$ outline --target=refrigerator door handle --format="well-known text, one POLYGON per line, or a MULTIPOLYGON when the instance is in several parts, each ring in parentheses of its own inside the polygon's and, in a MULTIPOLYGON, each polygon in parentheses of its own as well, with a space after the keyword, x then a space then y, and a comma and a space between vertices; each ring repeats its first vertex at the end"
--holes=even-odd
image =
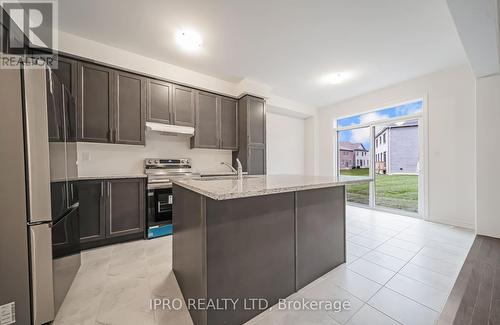
POLYGON ((53 275, 52 242, 52 234, 48 223, 29 227, 30 237, 30 246, 32 278, 32 295, 33 317, 34 324, 42 324, 50 322, 54 319, 54 298, 53 275))

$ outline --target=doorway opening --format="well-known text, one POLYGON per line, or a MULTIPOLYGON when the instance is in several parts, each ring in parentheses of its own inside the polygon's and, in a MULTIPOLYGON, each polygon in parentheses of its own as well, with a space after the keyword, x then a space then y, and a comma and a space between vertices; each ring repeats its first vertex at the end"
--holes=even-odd
POLYGON ((357 183, 346 186, 348 203, 376 209, 396 211, 401 214, 416 216, 423 216, 424 197, 423 192, 424 173, 422 164, 424 151, 423 130, 423 100, 418 100, 336 120, 335 137, 336 151, 336 174, 339 180, 355 180, 357 183))

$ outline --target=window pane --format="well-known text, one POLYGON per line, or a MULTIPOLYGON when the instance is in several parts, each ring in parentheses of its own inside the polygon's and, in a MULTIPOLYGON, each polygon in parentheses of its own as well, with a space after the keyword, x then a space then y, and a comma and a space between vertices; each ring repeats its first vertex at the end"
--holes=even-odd
POLYGON ((347 198, 348 202, 364 204, 369 204, 369 186, 368 182, 370 175, 370 149, 371 151, 370 127, 358 129, 337 132, 338 156, 338 174, 340 180, 367 179, 366 183, 350 185, 346 187, 347 193, 347 198))
POLYGON ((387 138, 387 144, 383 144, 378 147, 375 152, 381 159, 377 159, 375 166, 375 204, 379 206, 396 209, 400 209, 411 212, 418 212, 418 193, 419 151, 419 140, 418 121, 413 120, 375 127, 375 138, 387 138))
POLYGON ((368 205, 369 205, 369 182, 365 182, 367 183, 363 183, 351 185, 346 186, 347 201, 353 203, 368 205))
POLYGON ((423 103, 422 99, 417 101, 408 103, 387 108, 378 110, 371 112, 362 114, 340 119, 337 120, 337 127, 344 127, 367 123, 372 122, 379 120, 399 117, 421 113, 423 109, 423 103))

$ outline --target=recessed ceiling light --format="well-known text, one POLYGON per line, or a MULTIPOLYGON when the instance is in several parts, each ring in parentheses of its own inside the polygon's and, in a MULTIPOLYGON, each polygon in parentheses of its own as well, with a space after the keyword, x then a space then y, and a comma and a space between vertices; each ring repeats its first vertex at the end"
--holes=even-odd
POLYGON ((200 35, 194 31, 186 29, 182 29, 177 31, 175 36, 177 44, 183 49, 189 51, 194 51, 198 49, 202 46, 202 39, 200 35))
POLYGON ((334 85, 342 83, 351 78, 352 78, 352 73, 348 72, 339 72, 335 73, 329 74, 322 78, 322 81, 327 84, 334 84, 334 85))

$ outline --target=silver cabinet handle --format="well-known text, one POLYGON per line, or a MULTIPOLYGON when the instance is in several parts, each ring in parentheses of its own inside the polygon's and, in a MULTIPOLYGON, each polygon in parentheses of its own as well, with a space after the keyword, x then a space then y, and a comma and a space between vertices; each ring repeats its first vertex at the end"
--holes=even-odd
POLYGON ((100 196, 103 197, 104 195, 104 182, 101 182, 101 189, 100 196))
POLYGON ((112 188, 111 189, 111 184, 109 181, 107 184, 108 189, 107 194, 108 198, 109 197, 111 196, 111 192, 112 188))

